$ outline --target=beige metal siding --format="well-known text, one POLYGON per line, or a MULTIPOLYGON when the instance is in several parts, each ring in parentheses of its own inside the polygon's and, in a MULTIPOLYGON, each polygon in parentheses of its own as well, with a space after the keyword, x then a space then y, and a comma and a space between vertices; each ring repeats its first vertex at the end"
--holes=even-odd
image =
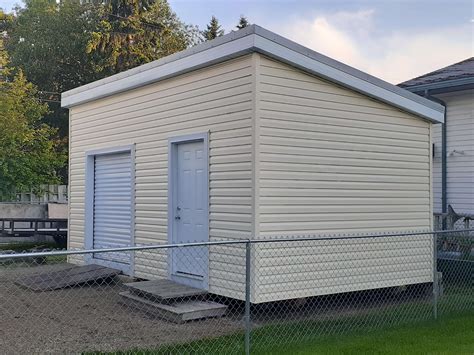
MULTIPOLYGON (((70 229, 69 248, 80 248, 84 246, 84 203, 85 151, 129 144, 136 144, 135 219, 135 245, 163 243, 168 241, 167 229, 168 165, 168 137, 209 131, 210 161, 210 240, 229 238, 249 238, 251 234, 252 204, 252 142, 253 72, 251 55, 240 58, 151 85, 71 108, 70 151, 70 229)), ((236 247, 211 248, 210 261, 210 291, 238 298, 244 291, 242 285, 244 273, 241 260, 234 255, 244 252, 236 247)), ((167 275, 166 254, 157 252, 136 253, 135 264, 135 276, 148 278, 167 275)))
POLYGON ((432 265, 431 244, 428 236, 421 235, 404 238, 395 237, 375 239, 343 240, 296 242, 287 242, 257 245, 255 249, 258 256, 256 275, 256 297, 254 301, 258 303, 339 293, 359 291, 429 282, 432 280, 432 265))
MULTIPOLYGON (((309 234, 315 233, 370 232, 429 228, 431 224, 430 145, 430 124, 399 110, 257 54, 253 54, 151 85, 71 108, 70 148, 70 248, 81 248, 84 244, 84 187, 86 151, 135 143, 135 244, 167 243, 168 137, 210 131, 210 240, 309 234)), ((383 243, 376 242, 361 250, 361 244, 342 246, 314 244, 309 248, 292 244, 292 249, 268 244, 253 247, 252 302, 258 302, 431 281, 431 242, 426 236, 383 243), (327 267, 335 267, 333 276, 327 277, 327 267), (373 270, 378 262, 385 266, 379 271, 373 270)), ((245 251, 243 246, 211 247, 209 270, 211 292, 242 299, 244 293, 245 251)), ((157 252, 136 253, 135 268, 137 276, 149 278, 167 275, 166 254, 157 252)))
MULTIPOLYGON (((474 89, 437 96, 447 104, 447 194, 448 204, 452 205, 456 212, 463 213, 474 213, 474 89)), ((441 212, 441 125, 435 125, 434 140, 435 146, 434 171, 433 177, 434 181, 434 201, 435 211, 441 212)))
MULTIPOLYGON (((256 228, 262 238, 278 235, 296 235, 414 230, 429 229, 431 225, 431 199, 430 124, 412 115, 357 93, 307 74, 285 64, 274 61, 262 56, 258 76, 259 97, 257 117, 259 154, 258 159, 259 222, 256 228)), ((327 261, 318 259, 308 264, 305 275, 288 272, 279 276, 277 259, 268 248, 268 244, 259 247, 264 258, 258 261, 258 302, 286 298, 431 281, 431 243, 428 237, 402 238, 399 242, 386 243, 372 262, 385 262, 389 265, 374 275, 373 267, 369 275, 366 268, 354 268, 357 263, 368 265, 363 261, 368 256, 347 245, 331 251, 329 258, 348 260, 335 265, 334 276, 323 285, 321 277, 327 261), (394 255, 392 248, 419 251, 405 255, 404 265, 413 264, 414 269, 406 270, 399 263, 401 255, 394 255), (360 282, 352 281, 345 276, 349 274, 361 276, 360 282)), ((308 256, 306 248, 295 248, 291 264, 297 265, 308 256)), ((326 249, 314 249, 310 252, 318 250, 324 254, 326 249)))

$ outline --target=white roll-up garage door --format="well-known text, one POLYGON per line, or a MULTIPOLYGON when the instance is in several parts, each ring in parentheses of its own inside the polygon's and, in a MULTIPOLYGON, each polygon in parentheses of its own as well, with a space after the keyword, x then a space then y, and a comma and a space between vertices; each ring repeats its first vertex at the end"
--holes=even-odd
MULTIPOLYGON (((120 153, 101 155, 95 156, 94 169, 94 199, 93 244, 94 249, 123 247, 131 245, 131 216, 132 182, 131 159, 130 151, 125 153, 120 153)), ((126 265, 130 265, 130 252, 121 252, 119 253, 104 253, 96 254, 93 258, 126 265)))

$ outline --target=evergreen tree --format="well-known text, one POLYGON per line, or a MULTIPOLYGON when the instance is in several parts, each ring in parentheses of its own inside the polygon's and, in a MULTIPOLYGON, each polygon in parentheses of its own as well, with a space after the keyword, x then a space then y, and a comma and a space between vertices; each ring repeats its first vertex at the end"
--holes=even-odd
POLYGON ((250 24, 246 18, 245 16, 241 15, 239 21, 238 25, 235 27, 239 30, 244 28, 250 25, 250 24))
POLYGON ((207 29, 202 32, 202 34, 205 40, 211 40, 223 35, 224 35, 224 31, 221 27, 216 17, 212 16, 210 23, 207 25, 207 29))
POLYGON ((87 53, 101 53, 102 60, 97 61, 96 70, 109 75, 129 69, 185 49, 196 43, 197 31, 195 27, 186 25, 180 21, 166 0, 107 0, 98 2, 98 12, 101 18, 99 28, 93 32, 87 48, 87 53))

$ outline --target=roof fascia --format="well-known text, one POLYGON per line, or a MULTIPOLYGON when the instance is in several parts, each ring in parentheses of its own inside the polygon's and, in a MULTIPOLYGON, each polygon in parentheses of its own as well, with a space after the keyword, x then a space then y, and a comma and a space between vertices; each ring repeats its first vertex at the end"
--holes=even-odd
POLYGON ((234 58, 253 52, 258 52, 308 72, 344 86, 417 115, 432 122, 438 123, 444 121, 444 107, 411 92, 388 83, 311 50, 273 33, 258 26, 252 25, 247 29, 233 33, 205 43, 176 54, 66 92, 62 94, 62 107, 70 107, 88 102, 146 85, 234 58))
POLYGON ((438 92, 447 92, 454 91, 463 90, 467 87, 472 87, 474 84, 474 77, 470 77, 466 78, 463 78, 443 81, 432 83, 416 85, 408 87, 404 88, 412 92, 423 92, 427 90, 431 91, 432 90, 438 90, 438 92))
MULTIPOLYGON (((421 97, 417 95, 402 89, 395 90, 380 86, 367 80, 355 76, 348 72, 314 59, 304 54, 297 52, 278 43, 263 37, 257 36, 255 42, 256 51, 311 73, 317 75, 344 86, 374 98, 415 114, 435 123, 442 123, 444 120, 444 107, 439 104, 421 97), (406 91, 403 95, 397 92, 398 90, 406 91)), ((383 86, 394 86, 387 83, 383 86)))

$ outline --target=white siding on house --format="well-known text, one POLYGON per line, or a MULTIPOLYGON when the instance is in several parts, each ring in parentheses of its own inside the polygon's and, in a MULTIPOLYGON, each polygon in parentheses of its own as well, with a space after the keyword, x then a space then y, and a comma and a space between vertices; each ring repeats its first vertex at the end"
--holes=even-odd
MULTIPOLYGON (((70 215, 69 248, 80 248, 84 247, 84 201, 85 155, 86 151, 135 143, 135 245, 163 243, 167 242, 168 137, 209 131, 210 161, 210 240, 228 238, 250 238, 252 223, 252 141, 253 77, 252 56, 244 57, 140 88, 74 107, 70 110, 70 215)), ((243 248, 231 247, 214 247, 210 254, 210 291, 234 297, 244 293, 242 261, 234 255, 243 254, 243 248)), ((135 253, 135 276, 149 278, 167 275, 166 254, 155 251, 135 253)))
MULTIPOLYGON (((258 96, 257 122, 258 170, 257 183, 259 212, 256 229, 261 237, 340 233, 424 230, 431 228, 431 196, 430 123, 388 105, 302 72, 285 64, 274 61, 262 56, 257 78, 258 96)), ((317 241, 307 248, 299 247, 282 253, 292 255, 290 265, 306 262, 307 268, 300 273, 288 271, 283 275, 279 275, 278 247, 273 253, 269 244, 259 245, 256 252, 259 256, 257 273, 257 302, 423 282, 432 280, 432 253, 430 237, 421 236, 374 243, 379 248, 368 264, 366 250, 351 246, 352 242, 330 249, 317 241), (327 260, 319 258, 315 253, 326 254, 328 260, 341 260, 335 264, 328 279, 327 260), (377 264, 387 264, 377 269, 377 264)))
MULTIPOLYGON (((447 202, 452 205, 455 211, 459 213, 474 213, 474 90, 467 90, 436 96, 445 101, 447 108, 447 202)), ((436 212, 441 212, 441 125, 435 125, 433 140, 435 144, 435 157, 433 166, 434 194, 434 206, 436 212)))

